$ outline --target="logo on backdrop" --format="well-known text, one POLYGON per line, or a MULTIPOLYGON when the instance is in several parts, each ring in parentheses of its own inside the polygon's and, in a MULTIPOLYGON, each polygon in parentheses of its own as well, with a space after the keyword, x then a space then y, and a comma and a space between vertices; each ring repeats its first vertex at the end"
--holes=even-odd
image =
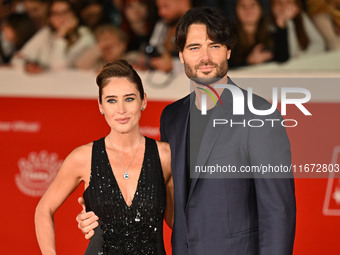
MULTIPOLYGON (((331 172, 329 175, 328 180, 323 208, 323 214, 325 215, 340 216, 340 173, 331 172)), ((340 146, 336 146, 333 150, 332 160, 332 164, 339 164, 340 162, 340 146)))
MULTIPOLYGON (((266 116, 272 114, 276 110, 278 103, 278 88, 272 88, 272 105, 270 109, 263 110, 255 109, 253 102, 253 92, 252 88, 248 88, 247 97, 247 102, 245 100, 242 90, 236 86, 228 84, 215 84, 214 87, 208 85, 204 85, 208 88, 216 95, 221 105, 223 104, 218 94, 214 88, 220 88, 227 89, 231 92, 233 99, 233 115, 245 115, 245 103, 247 103, 248 108, 254 115, 266 116)), ((313 115, 305 108, 303 104, 308 102, 311 98, 311 94, 310 91, 304 88, 288 87, 284 87, 280 89, 281 99, 281 115, 286 115, 287 105, 295 105, 304 115, 309 116, 313 115), (299 94, 304 96, 301 98, 288 98, 287 94, 291 93, 299 94)), ((247 121, 247 125, 251 127, 262 127, 265 123, 265 121, 271 123, 272 128, 275 122, 281 122, 280 124, 285 127, 294 127, 298 125, 297 121, 293 119, 288 119, 280 121, 279 119, 267 119, 264 121, 260 119, 251 119, 247 121), (285 122, 289 122, 294 123, 289 125, 285 122)), ((201 103, 201 115, 207 115, 207 93, 208 94, 216 105, 217 101, 209 90, 199 87, 197 88, 203 90, 206 94, 202 94, 201 103)), ((233 120, 221 119, 213 119, 213 126, 230 124, 231 125, 240 125, 246 126, 246 120, 243 122, 233 122, 233 120)))
POLYGON ((27 158, 20 158, 18 161, 18 165, 20 172, 19 174, 16 174, 15 178, 16 184, 19 190, 26 195, 35 197, 42 196, 45 191, 53 180, 62 164, 63 160, 59 159, 57 153, 49 153, 46 151, 38 152, 32 152, 28 154, 27 158))

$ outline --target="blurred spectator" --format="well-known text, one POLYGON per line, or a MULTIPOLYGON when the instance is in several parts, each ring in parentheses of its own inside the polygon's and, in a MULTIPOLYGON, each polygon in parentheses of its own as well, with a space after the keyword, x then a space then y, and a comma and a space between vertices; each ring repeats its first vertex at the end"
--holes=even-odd
POLYGON ((277 26, 284 29, 285 28, 287 29, 288 37, 288 41, 289 53, 290 57, 296 57, 305 54, 316 53, 321 52, 325 50, 325 44, 321 36, 314 25, 309 18, 302 8, 301 2, 298 0, 271 0, 271 9, 274 20, 277 26))
MULTIPOLYGON (((193 6, 205 6, 214 7, 219 9, 223 11, 230 21, 234 20, 236 19, 235 14, 236 16, 235 9, 237 0, 229 0, 225 1, 221 0, 193 0, 193 6)), ((261 3, 262 11, 264 16, 269 16, 270 12, 270 0, 259 0, 260 5, 261 3)))
POLYGON ((23 4, 25 12, 26 12, 33 21, 37 30, 43 28, 47 23, 48 0, 23 0, 23 4))
POLYGON ((127 45, 127 35, 120 29, 112 25, 102 25, 97 27, 95 31, 95 36, 97 41, 95 45, 84 52, 79 58, 76 64, 77 68, 87 70, 91 69, 98 70, 103 67, 104 64, 118 60, 123 58, 127 45))
POLYGON ((97 26, 103 24, 108 23, 109 21, 104 15, 104 8, 103 1, 97 0, 84 0, 86 1, 82 1, 82 5, 80 9, 80 16, 82 24, 94 31, 97 26))
POLYGON ((308 3, 309 12, 311 16, 314 23, 323 37, 326 43, 328 50, 340 49, 340 0, 309 0, 308 3))
POLYGON ((235 8, 235 32, 237 36, 237 41, 232 50, 230 61, 229 60, 230 67, 236 67, 260 64, 272 60, 282 62, 288 59, 288 45, 286 33, 281 33, 281 36, 273 36, 269 29, 269 24, 266 17, 264 16, 262 7, 259 0, 237 0, 235 8), (273 40, 277 39, 277 41, 273 40))
POLYGON ((13 12, 14 6, 13 1, 11 0, 0 0, 0 22, 1 22, 6 19, 9 14, 13 12))
POLYGON ((157 8, 153 0, 126 0, 124 2, 122 16, 122 26, 123 30, 127 32, 129 39, 128 47, 128 51, 136 51, 144 50, 149 41, 155 24, 157 20, 157 8))
POLYGON ((5 20, 2 24, 1 29, 1 34, 0 57, 0 64, 9 63, 11 59, 15 52, 21 48, 33 35, 36 32, 34 24, 27 14, 23 13, 22 14, 16 13, 11 13, 5 20))
POLYGON ((74 66, 77 59, 83 51, 90 47, 94 44, 94 37, 87 27, 79 26, 79 20, 70 2, 66 0, 53 0, 49 7, 48 16, 49 26, 44 27, 27 42, 19 53, 15 55, 12 62, 14 66, 20 66, 24 65, 26 71, 30 73, 39 73, 46 69, 56 70, 74 66))
POLYGON ((201 6, 214 7, 219 9, 223 11, 230 21, 234 20, 235 18, 235 14, 234 10, 235 8, 235 4, 236 0, 229 0, 225 1, 221 0, 193 0, 193 6, 201 6))
POLYGON ((122 23, 122 19, 121 15, 123 7, 123 4, 125 0, 103 0, 104 8, 104 13, 106 18, 107 16, 111 24, 115 25, 116 27, 120 27, 122 23))
POLYGON ((178 69, 182 70, 182 66, 180 63, 178 56, 178 52, 175 45, 174 40, 176 25, 179 18, 183 16, 190 7, 191 7, 190 0, 157 0, 158 14, 161 19, 156 24, 149 42, 149 44, 146 49, 147 59, 146 57, 147 66, 150 68, 166 72, 168 72, 174 69, 178 69))

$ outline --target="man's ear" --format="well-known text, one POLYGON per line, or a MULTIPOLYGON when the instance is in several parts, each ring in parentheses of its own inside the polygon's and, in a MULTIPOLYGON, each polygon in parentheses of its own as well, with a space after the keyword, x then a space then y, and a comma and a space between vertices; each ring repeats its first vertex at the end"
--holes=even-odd
POLYGON ((184 52, 179 52, 179 57, 182 64, 184 64, 183 53, 184 52))
POLYGON ((231 54, 231 49, 227 50, 227 58, 229 61, 231 54))

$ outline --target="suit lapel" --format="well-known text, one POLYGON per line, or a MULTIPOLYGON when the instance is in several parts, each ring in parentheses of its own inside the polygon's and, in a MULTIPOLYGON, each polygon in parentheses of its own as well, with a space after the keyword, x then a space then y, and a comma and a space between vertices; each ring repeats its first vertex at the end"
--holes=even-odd
MULTIPOLYGON (((206 163, 209 157, 214 145, 219 137, 220 132, 224 125, 218 125, 215 127, 213 127, 213 119, 227 119, 232 113, 232 93, 228 90, 224 89, 223 93, 221 95, 222 107, 219 101, 214 109, 210 119, 205 130, 201 141, 200 148, 198 153, 196 162, 196 166, 204 166, 206 163)), ((189 190, 188 201, 190 200, 191 196, 199 177, 200 173, 193 172, 190 177, 192 178, 191 185, 189 190)), ((228 84, 235 85, 229 78, 228 84)))

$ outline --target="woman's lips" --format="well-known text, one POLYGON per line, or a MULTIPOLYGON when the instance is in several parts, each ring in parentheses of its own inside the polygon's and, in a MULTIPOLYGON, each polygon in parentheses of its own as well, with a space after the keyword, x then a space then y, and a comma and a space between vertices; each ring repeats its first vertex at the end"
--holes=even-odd
POLYGON ((117 122, 121 124, 124 124, 128 122, 130 118, 119 118, 115 120, 117 121, 117 122))

